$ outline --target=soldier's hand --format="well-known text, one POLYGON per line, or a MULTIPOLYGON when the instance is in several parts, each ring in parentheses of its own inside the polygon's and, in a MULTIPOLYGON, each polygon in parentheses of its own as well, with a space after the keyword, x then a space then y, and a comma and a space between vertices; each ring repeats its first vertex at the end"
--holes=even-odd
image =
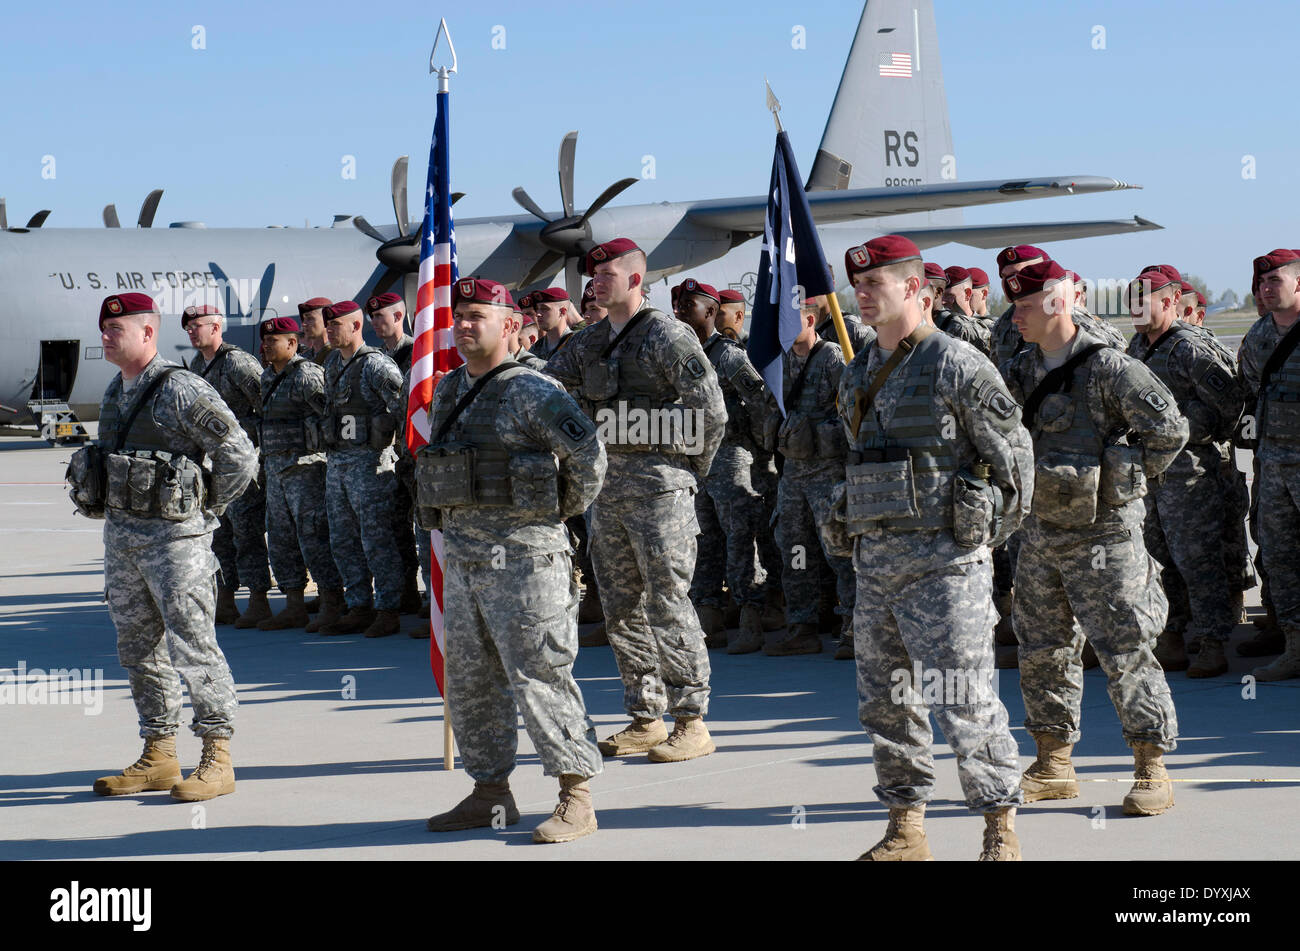
POLYGON ((436 387, 441 379, 446 375, 447 371, 439 370, 434 372, 432 378, 433 386, 436 387))

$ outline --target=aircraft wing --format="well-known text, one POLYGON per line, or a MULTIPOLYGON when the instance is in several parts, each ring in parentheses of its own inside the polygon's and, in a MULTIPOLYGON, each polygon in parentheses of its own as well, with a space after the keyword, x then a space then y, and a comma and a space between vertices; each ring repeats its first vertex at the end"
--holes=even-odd
POLYGON ((1130 219, 1042 223, 1018 223, 909 229, 901 227, 897 232, 911 239, 922 249, 928 248, 951 242, 984 249, 999 249, 1012 244, 1034 244, 1113 234, 1123 234, 1162 229, 1160 225, 1135 215, 1130 219))
MULTIPOLYGON (((1089 194, 1141 187, 1110 178, 1093 176, 1064 176, 1048 178, 945 183, 928 185, 809 192, 807 197, 814 219, 820 224, 1074 194, 1089 194)), ((743 198, 691 202, 685 217, 694 224, 739 232, 762 233, 767 204, 767 195, 743 198)))

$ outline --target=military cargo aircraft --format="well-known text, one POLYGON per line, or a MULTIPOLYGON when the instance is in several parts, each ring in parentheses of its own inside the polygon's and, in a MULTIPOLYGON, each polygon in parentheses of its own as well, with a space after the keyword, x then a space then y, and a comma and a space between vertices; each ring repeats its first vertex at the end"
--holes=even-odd
MULTIPOLYGON (((162 193, 150 193, 133 228, 121 228, 114 205, 104 208, 104 229, 43 228, 48 211, 37 212, 24 227, 9 228, 0 202, 0 280, 13 307, 0 318, 0 425, 38 424, 46 438, 75 437, 82 431, 77 421, 95 419, 101 395, 116 370, 104 360, 94 318, 103 297, 116 291, 144 291, 156 297, 164 314, 175 315, 192 302, 218 303, 228 316, 226 338, 254 350, 257 324, 266 315, 295 312, 296 302, 313 297, 359 300, 398 285, 413 302, 419 228, 407 212, 406 157, 394 165, 392 187, 395 224, 377 228, 360 216, 337 215, 329 228, 209 228, 192 220, 151 227, 162 193)), ((962 207, 1136 188, 1110 177, 1070 175, 968 182, 957 181, 933 8, 930 0, 867 0, 805 189, 831 261, 844 248, 888 231, 906 233, 924 249, 952 241, 980 248, 1142 231, 1160 227, 1143 219, 963 226, 962 207)), ((751 297, 767 196, 609 206, 636 178, 610 184, 585 211, 574 206, 575 131, 564 135, 559 154, 560 210, 546 212, 520 187, 512 195, 527 214, 459 220, 455 227, 460 274, 490 276, 518 290, 564 281, 575 298, 581 287, 578 263, 590 246, 616 236, 629 236, 647 251, 651 283, 686 270, 716 286, 741 288, 751 297)), ((191 348, 176 319, 165 320, 160 351, 169 358, 189 357, 191 348)))

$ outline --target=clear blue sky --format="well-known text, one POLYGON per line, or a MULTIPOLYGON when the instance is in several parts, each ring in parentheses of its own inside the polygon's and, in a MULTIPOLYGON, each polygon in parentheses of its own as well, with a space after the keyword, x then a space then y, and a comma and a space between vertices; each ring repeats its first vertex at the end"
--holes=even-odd
MULTIPOLYGON (((54 209, 47 226, 99 226, 102 205, 112 201, 129 227, 150 188, 166 188, 157 223, 194 219, 216 226, 327 224, 334 213, 361 213, 377 224, 391 221, 388 174, 396 155, 411 154, 417 199, 429 142, 434 86, 426 65, 438 14, 449 16, 461 72, 453 81, 453 187, 468 194, 457 206, 458 218, 517 213, 509 190, 521 184, 548 210, 559 205, 555 155, 565 130, 580 129, 575 184, 580 209, 614 179, 640 174, 643 155, 655 156, 657 178, 638 182, 617 203, 699 199, 762 192, 770 172, 772 125, 763 105, 762 79, 773 82, 804 173, 809 169, 861 8, 855 4, 659 0, 652 4, 479 2, 444 6, 395 0, 370 5, 350 2, 82 3, 6 4, 0 15, 0 189, 14 225, 41 207, 54 209), (791 49, 791 28, 806 28, 807 49, 791 49), (344 155, 356 156, 356 180, 341 176, 344 155), (45 155, 55 157, 55 178, 41 178, 45 155), (206 50, 193 49, 194 26, 203 26, 206 50), (491 48, 496 26, 504 27, 505 50, 491 48)), ((1098 2, 1022 7, 935 0, 940 47, 960 179, 1066 174, 1107 175, 1146 186, 1144 191, 1023 203, 967 212, 968 223, 1146 216, 1166 231, 1056 245, 1058 259, 1087 276, 1129 276, 1145 263, 1167 262, 1245 295, 1253 255, 1300 244, 1290 205, 1296 162, 1294 14, 1274 2, 1098 2), (1096 24, 1106 29, 1106 50, 1091 48, 1096 24), (1255 156, 1256 178, 1241 177, 1245 155, 1255 156)), ((948 245, 931 254, 942 263, 990 264, 992 254, 948 245)))

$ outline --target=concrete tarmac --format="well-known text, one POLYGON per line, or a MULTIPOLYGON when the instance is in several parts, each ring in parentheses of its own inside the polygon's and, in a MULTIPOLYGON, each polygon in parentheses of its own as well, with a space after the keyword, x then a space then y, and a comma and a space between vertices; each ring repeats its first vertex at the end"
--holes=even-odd
MULTIPOLYGON (((428 643, 400 635, 382 639, 216 629, 238 686, 240 705, 232 747, 237 793, 200 804, 176 803, 164 792, 104 799, 91 793, 93 780, 131 764, 141 751, 136 719, 103 596, 102 525, 75 515, 61 478, 72 450, 20 439, 0 442, 0 859, 775 859, 840 860, 854 858, 880 838, 888 815, 873 793, 872 747, 857 722, 853 664, 823 654, 782 659, 711 651, 713 694, 707 721, 719 749, 711 756, 681 764, 652 764, 643 756, 608 761, 592 785, 601 831, 573 844, 537 846, 529 833, 554 807, 557 782, 543 776, 528 735, 519 727, 519 763, 511 784, 524 819, 510 828, 435 835, 425 830, 425 817, 452 807, 472 786, 462 770, 442 770, 443 706, 428 668, 428 643), (73 668, 100 672, 103 692, 52 694, 31 685, 41 673, 73 668), (28 683, 14 684, 22 664, 28 683)), ((1132 762, 1098 668, 1085 674, 1083 738, 1074 754, 1082 791, 1078 799, 1030 805, 1019 812, 1017 826, 1026 860, 1283 859, 1300 855, 1294 809, 1300 778, 1300 681, 1255 685, 1246 675, 1261 661, 1238 657, 1230 646, 1231 673, 1200 682, 1170 674, 1182 737, 1167 761, 1175 781, 1176 807, 1160 817, 1125 817, 1119 805, 1131 782, 1132 762)), ((983 822, 963 805, 951 749, 936 735, 937 790, 926 821, 932 849, 938 860, 973 860, 979 854, 983 822)), ((622 727, 621 687, 610 648, 582 649, 574 669, 600 737, 622 727)), ((1026 766, 1033 761, 1016 671, 1000 671, 999 688, 1026 766)), ((184 771, 195 768, 200 744, 184 726, 177 742, 184 771)), ((1233 635, 1234 646, 1253 629, 1242 624, 1233 635)), ((1258 614, 1258 590, 1247 601, 1258 614)))

